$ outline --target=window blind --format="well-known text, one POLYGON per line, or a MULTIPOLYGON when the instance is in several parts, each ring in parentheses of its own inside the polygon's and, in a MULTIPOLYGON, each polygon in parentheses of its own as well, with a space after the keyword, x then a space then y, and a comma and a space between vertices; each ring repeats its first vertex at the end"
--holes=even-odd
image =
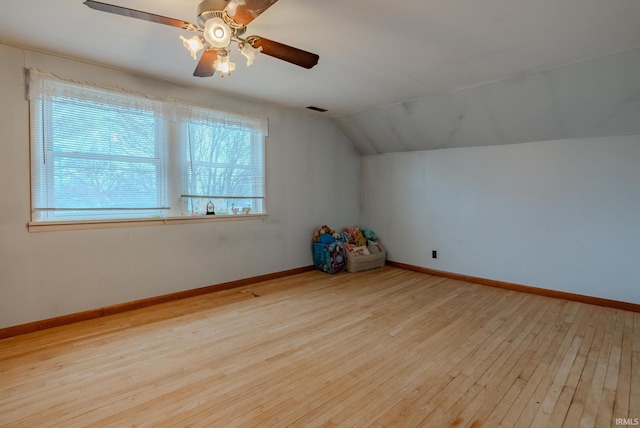
POLYGON ((63 80, 31 70, 29 74, 29 96, 31 109, 32 163, 32 207, 35 220, 56 220, 147 217, 159 216, 166 210, 167 130, 167 108, 162 102, 139 95, 92 87, 63 80))

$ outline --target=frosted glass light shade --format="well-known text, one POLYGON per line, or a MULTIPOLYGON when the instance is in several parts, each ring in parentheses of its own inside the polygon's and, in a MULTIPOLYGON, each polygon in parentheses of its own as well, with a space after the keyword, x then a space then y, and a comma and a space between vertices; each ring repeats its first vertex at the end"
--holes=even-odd
POLYGON ((251 66, 253 62, 256 57, 262 50, 262 46, 255 48, 250 44, 250 43, 246 42, 242 45, 241 51, 242 55, 244 55, 247 59, 247 66, 251 66))
POLYGON ((202 39, 198 36, 194 36, 188 39, 181 35, 180 38, 183 42, 184 47, 188 50, 194 60, 197 59, 197 54, 204 46, 202 39))
POLYGON ((216 71, 220 72, 220 73, 223 78, 225 74, 230 75, 232 71, 234 71, 236 67, 235 63, 231 62, 229 55, 224 56, 218 56, 213 65, 216 71))

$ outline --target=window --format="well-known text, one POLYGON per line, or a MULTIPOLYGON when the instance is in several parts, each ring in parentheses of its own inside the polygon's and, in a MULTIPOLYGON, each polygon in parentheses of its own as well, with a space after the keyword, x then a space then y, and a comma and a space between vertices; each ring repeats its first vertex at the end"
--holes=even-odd
POLYGON ((185 141, 183 153, 183 164, 182 197, 187 199, 187 210, 191 212, 203 211, 201 207, 212 203, 218 214, 251 213, 264 213, 264 156, 263 137, 265 133, 264 122, 258 119, 198 108, 190 108, 186 113, 181 115, 181 141, 185 141))
POLYGON ((166 209, 166 121, 154 111, 154 102, 123 94, 110 93, 102 90, 50 79, 32 78, 30 82, 31 97, 32 155, 32 221, 45 221, 128 218, 161 216, 166 209))
POLYGON ((185 216, 203 215, 214 205, 216 214, 265 213, 264 138, 267 132, 266 118, 256 118, 128 93, 65 81, 30 69, 29 94, 31 112, 32 222, 167 218, 185 216))

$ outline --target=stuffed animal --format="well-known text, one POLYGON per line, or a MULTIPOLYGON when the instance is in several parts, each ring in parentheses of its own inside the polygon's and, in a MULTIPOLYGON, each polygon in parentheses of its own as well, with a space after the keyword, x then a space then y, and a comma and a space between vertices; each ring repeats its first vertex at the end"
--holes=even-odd
POLYGON ((349 244, 356 246, 364 246, 366 243, 366 239, 363 234, 359 226, 355 226, 350 228, 346 227, 343 230, 343 239, 349 244))
POLYGON ((356 233, 355 228, 350 228, 346 227, 343 229, 343 233, 344 239, 347 243, 351 244, 355 244, 355 237, 356 233))
POLYGON ((314 234, 311 242, 322 242, 326 243, 335 241, 335 238, 336 232, 327 225, 324 225, 315 230, 314 234))
POLYGON ((361 229, 366 241, 368 246, 373 246, 377 245, 379 240, 373 230, 364 227, 361 229))

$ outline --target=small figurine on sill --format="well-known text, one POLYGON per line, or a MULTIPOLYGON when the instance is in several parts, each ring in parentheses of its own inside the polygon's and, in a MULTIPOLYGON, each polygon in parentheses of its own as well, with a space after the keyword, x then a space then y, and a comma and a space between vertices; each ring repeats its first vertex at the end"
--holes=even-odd
POLYGON ((209 201, 206 206, 206 215, 215 215, 215 208, 214 204, 210 201, 209 201))

